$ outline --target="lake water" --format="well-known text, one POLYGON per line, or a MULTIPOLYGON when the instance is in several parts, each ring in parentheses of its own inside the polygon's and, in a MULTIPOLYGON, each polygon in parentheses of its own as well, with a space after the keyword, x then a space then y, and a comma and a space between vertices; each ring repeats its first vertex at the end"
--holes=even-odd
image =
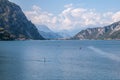
POLYGON ((47 41, 48 40, 44 41, 7 41, 9 42, 1 41, 0 44, 0 80, 120 80, 120 41, 93 41, 95 40, 87 41, 89 40, 81 41, 71 41, 58 41, 53 40, 47 41))

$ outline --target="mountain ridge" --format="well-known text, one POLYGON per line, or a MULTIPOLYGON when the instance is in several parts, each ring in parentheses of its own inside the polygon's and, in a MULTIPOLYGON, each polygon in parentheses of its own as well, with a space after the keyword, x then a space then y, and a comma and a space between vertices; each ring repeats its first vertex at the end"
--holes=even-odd
POLYGON ((36 28, 38 28, 40 34, 46 39, 55 39, 64 38, 62 36, 57 33, 56 33, 51 30, 45 25, 40 25, 36 28))
MULTIPOLYGON (((0 0, 0 28, 2 28, 6 31, 11 35, 12 35, 14 40, 18 40, 25 39, 25 40, 28 39, 40 40, 41 39, 43 40, 44 39, 39 33, 35 25, 30 21, 29 22, 25 15, 22 11, 22 10, 19 6, 14 3, 11 2, 7 0, 0 0)), ((9 40, 9 39, 10 38, 6 39, 9 40)), ((1 39, 1 35, 0 37, 1 39)))
POLYGON ((109 40, 114 39, 120 39, 120 21, 116 22, 115 22, 107 26, 101 27, 92 28, 88 28, 84 30, 81 31, 73 37, 70 39, 75 39, 82 40, 86 39, 91 40, 91 39, 100 40, 98 39, 103 40, 107 40, 111 39, 109 40))

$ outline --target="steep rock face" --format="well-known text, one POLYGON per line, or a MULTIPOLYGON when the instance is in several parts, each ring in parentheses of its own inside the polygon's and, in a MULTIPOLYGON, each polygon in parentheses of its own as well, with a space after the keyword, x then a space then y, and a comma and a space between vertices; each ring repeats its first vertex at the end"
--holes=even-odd
POLYGON ((44 39, 39 33, 37 29, 34 25, 34 23, 33 25, 30 21, 29 22, 19 6, 13 3, 8 1, 9 0, 0 0, 0 28, 2 28, 10 34, 14 36, 14 39, 22 39, 20 38, 24 39, 22 38, 27 39, 36 39, 34 40, 39 39, 44 39))
POLYGON ((120 39, 120 21, 118 22, 116 22, 110 25, 103 27, 93 28, 89 28, 85 30, 83 30, 74 36, 72 39, 120 39))

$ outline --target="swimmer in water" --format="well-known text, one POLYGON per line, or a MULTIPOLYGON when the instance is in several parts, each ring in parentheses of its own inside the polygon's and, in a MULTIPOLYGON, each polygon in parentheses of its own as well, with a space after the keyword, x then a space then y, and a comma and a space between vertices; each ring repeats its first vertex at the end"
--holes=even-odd
POLYGON ((46 62, 46 58, 44 58, 44 64, 46 62))
POLYGON ((81 50, 82 48, 83 47, 78 48, 81 50))

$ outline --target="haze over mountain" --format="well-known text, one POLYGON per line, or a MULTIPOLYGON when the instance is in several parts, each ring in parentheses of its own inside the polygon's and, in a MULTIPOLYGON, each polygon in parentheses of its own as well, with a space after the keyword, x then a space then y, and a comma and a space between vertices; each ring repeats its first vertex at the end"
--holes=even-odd
POLYGON ((32 24, 30 20, 29 22, 19 6, 7 0, 0 0, 0 40, 9 40, 14 39, 12 40, 16 39, 20 40, 18 39, 33 39, 37 40, 44 39, 39 33, 37 29, 33 23, 32 24))
POLYGON ((46 39, 55 39, 64 38, 62 36, 57 33, 54 32, 47 27, 48 26, 42 25, 37 26, 38 29, 40 34, 46 39))
POLYGON ((107 38, 107 40, 111 39, 109 40, 114 39, 120 39, 120 21, 116 22, 110 25, 103 27, 92 28, 88 28, 79 32, 79 33, 75 35, 72 39, 82 40, 85 39, 89 39, 89 40, 93 39, 97 40, 96 39, 100 40, 98 39, 102 39, 106 40, 107 38))
POLYGON ((73 36, 73 34, 70 34, 72 33, 66 30, 61 30, 63 31, 56 32, 64 38, 69 38, 73 36))

